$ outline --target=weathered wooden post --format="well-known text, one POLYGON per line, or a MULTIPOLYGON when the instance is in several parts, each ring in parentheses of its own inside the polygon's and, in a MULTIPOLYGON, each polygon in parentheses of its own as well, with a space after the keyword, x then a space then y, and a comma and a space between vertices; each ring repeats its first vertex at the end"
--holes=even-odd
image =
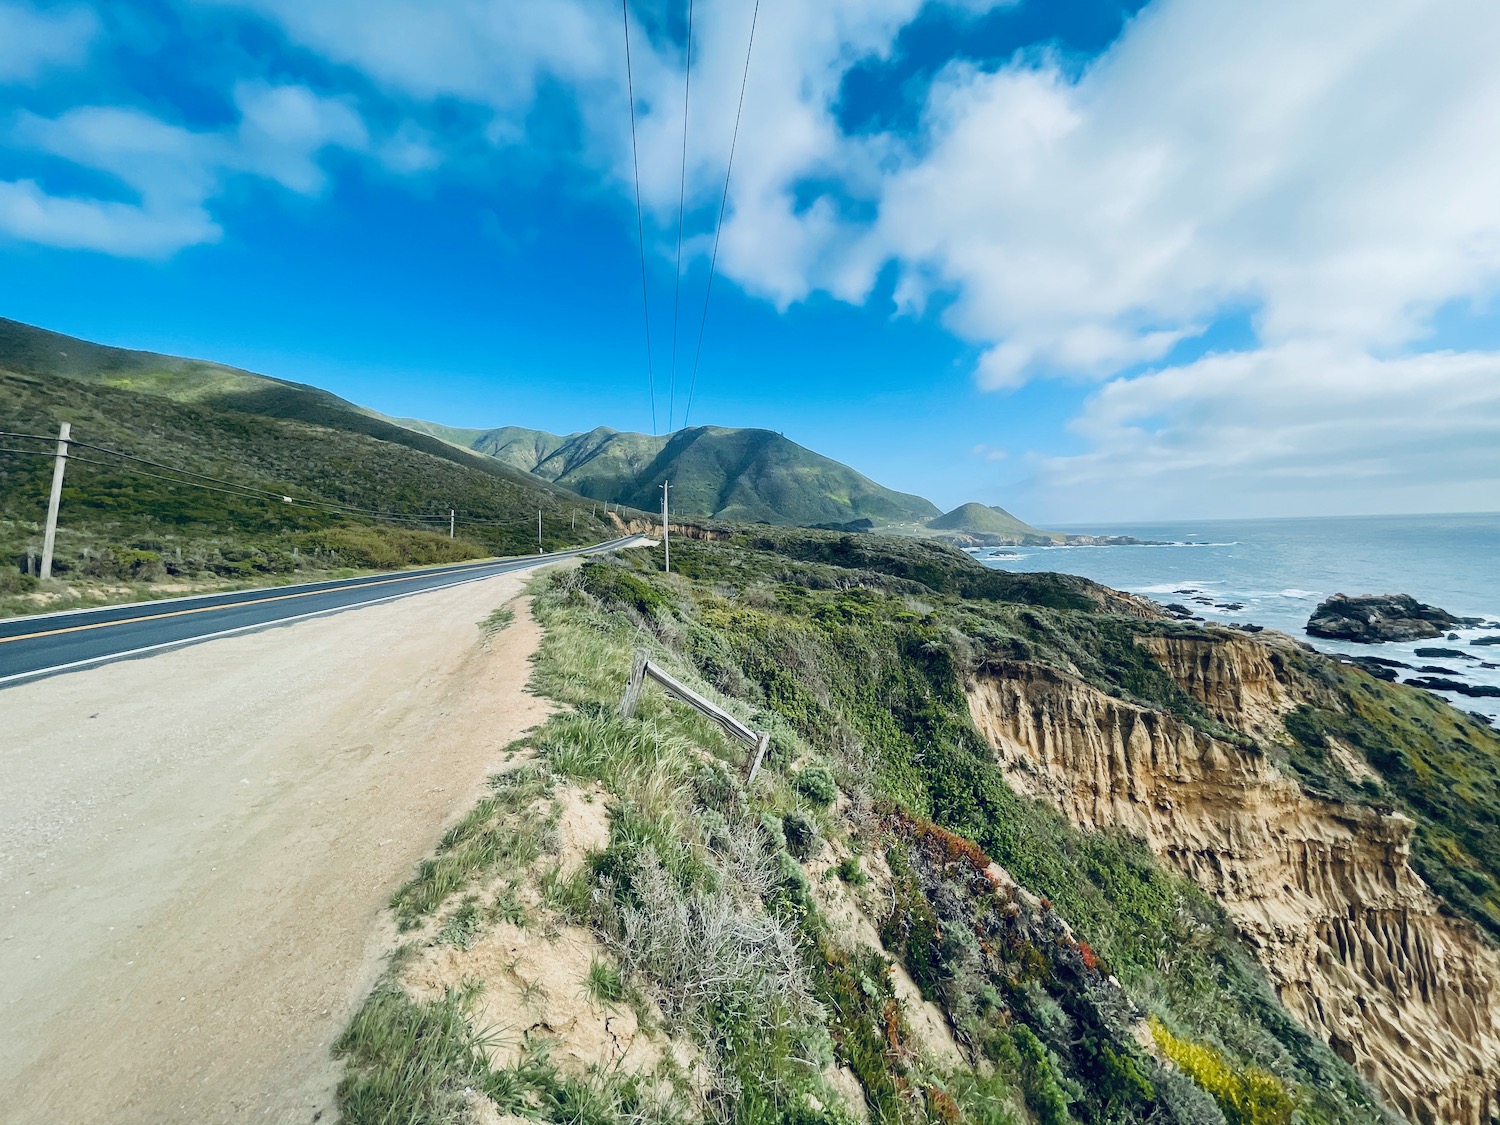
POLYGON ((753 782, 761 766, 769 745, 769 732, 761 732, 758 739, 755 754, 746 779, 747 786, 753 782))
POLYGON ((619 717, 630 718, 635 714, 643 684, 647 663, 647 655, 642 651, 637 651, 635 656, 625 692, 618 709, 619 717))
POLYGON ((648 677, 658 683, 672 696, 686 703, 709 719, 731 736, 755 749, 746 780, 747 785, 752 781, 760 769, 769 746, 769 732, 756 732, 723 709, 679 681, 664 670, 651 663, 644 651, 636 651, 625 691, 616 713, 622 718, 631 718, 635 715, 644 681, 648 677))

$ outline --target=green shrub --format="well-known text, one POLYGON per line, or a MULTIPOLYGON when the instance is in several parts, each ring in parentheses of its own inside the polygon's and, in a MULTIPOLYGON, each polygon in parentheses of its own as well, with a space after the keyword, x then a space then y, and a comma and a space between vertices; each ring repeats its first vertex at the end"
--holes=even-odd
POLYGON ((813 859, 821 848, 822 843, 816 823, 809 817, 799 811, 790 811, 782 819, 782 825, 788 851, 797 859, 804 862, 813 859))
POLYGON ((1023 1025, 1015 1027, 1012 1036, 1021 1063, 1023 1090, 1027 1105, 1036 1116, 1038 1125, 1065 1125, 1072 1120, 1069 1111, 1071 1100, 1060 1075, 1055 1057, 1030 1029, 1023 1025))
POLYGON ((34 577, 23 572, 18 568, 0 567, 0 595, 27 593, 37 588, 38 580, 34 577))
POLYGON ((843 858, 837 868, 837 873, 840 879, 846 883, 856 886, 860 886, 868 883, 868 877, 862 868, 858 856, 851 855, 843 858))
POLYGON ((804 796, 821 806, 831 805, 838 796, 837 784, 832 774, 826 767, 819 765, 811 765, 797 773, 792 780, 793 787, 804 796))

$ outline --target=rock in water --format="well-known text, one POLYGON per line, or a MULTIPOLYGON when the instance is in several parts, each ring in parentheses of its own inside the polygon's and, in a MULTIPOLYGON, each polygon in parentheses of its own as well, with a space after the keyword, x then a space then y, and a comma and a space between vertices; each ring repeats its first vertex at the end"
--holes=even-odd
POLYGON ((1319 605, 1310 618, 1305 630, 1313 636, 1367 643, 1437 638, 1453 627, 1479 624, 1479 618, 1457 618, 1442 609, 1421 603, 1409 595, 1397 594, 1352 596, 1335 594, 1319 605))

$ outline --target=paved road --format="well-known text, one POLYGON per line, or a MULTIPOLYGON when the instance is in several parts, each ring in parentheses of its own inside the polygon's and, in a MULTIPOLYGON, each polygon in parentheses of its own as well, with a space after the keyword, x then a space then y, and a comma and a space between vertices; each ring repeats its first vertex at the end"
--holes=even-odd
POLYGON ((512 742, 551 713, 549 701, 526 690, 541 630, 518 595, 539 565, 532 565, 347 612, 332 612, 19 684, 0 690, 0 1125, 329 1125, 339 1068, 328 1051, 376 980, 396 939, 384 906, 451 825, 482 797, 512 742), (491 612, 510 604, 514 620, 496 633, 479 627, 491 612))
MULTIPOLYGON (((130 656, 143 655, 185 644, 361 606, 365 606, 490 577, 536 564, 537 555, 518 558, 366 576, 360 578, 208 595, 0 621, 0 687, 130 656)), ((632 535, 588 548, 550 554, 548 560, 613 549, 638 540, 632 535)))

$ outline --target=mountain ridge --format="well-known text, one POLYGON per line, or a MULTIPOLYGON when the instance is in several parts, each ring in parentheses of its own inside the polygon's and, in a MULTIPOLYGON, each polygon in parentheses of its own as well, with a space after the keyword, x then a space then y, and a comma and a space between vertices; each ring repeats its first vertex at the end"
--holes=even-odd
MULTIPOLYGON (((670 480, 673 512, 685 517, 793 526, 874 527, 921 535, 947 517, 925 497, 887 488, 854 469, 767 429, 700 426, 654 436, 602 426, 563 435, 512 425, 490 428, 448 426, 419 419, 390 417, 320 388, 211 361, 101 344, 0 317, 0 368, 17 374, 154 396, 187 405, 327 427, 406 447, 514 484, 651 511, 660 507, 660 485, 670 480)), ((989 534, 1042 534, 999 509, 992 510, 1008 530, 989 534)))
POLYGON ((655 436, 603 427, 561 435, 511 425, 484 430, 444 426, 415 419, 392 419, 397 423, 468 448, 591 498, 650 510, 658 505, 662 482, 672 482, 673 510, 685 516, 777 524, 810 525, 869 519, 878 524, 923 524, 941 511, 923 497, 886 488, 859 472, 767 429, 700 426, 655 436))

